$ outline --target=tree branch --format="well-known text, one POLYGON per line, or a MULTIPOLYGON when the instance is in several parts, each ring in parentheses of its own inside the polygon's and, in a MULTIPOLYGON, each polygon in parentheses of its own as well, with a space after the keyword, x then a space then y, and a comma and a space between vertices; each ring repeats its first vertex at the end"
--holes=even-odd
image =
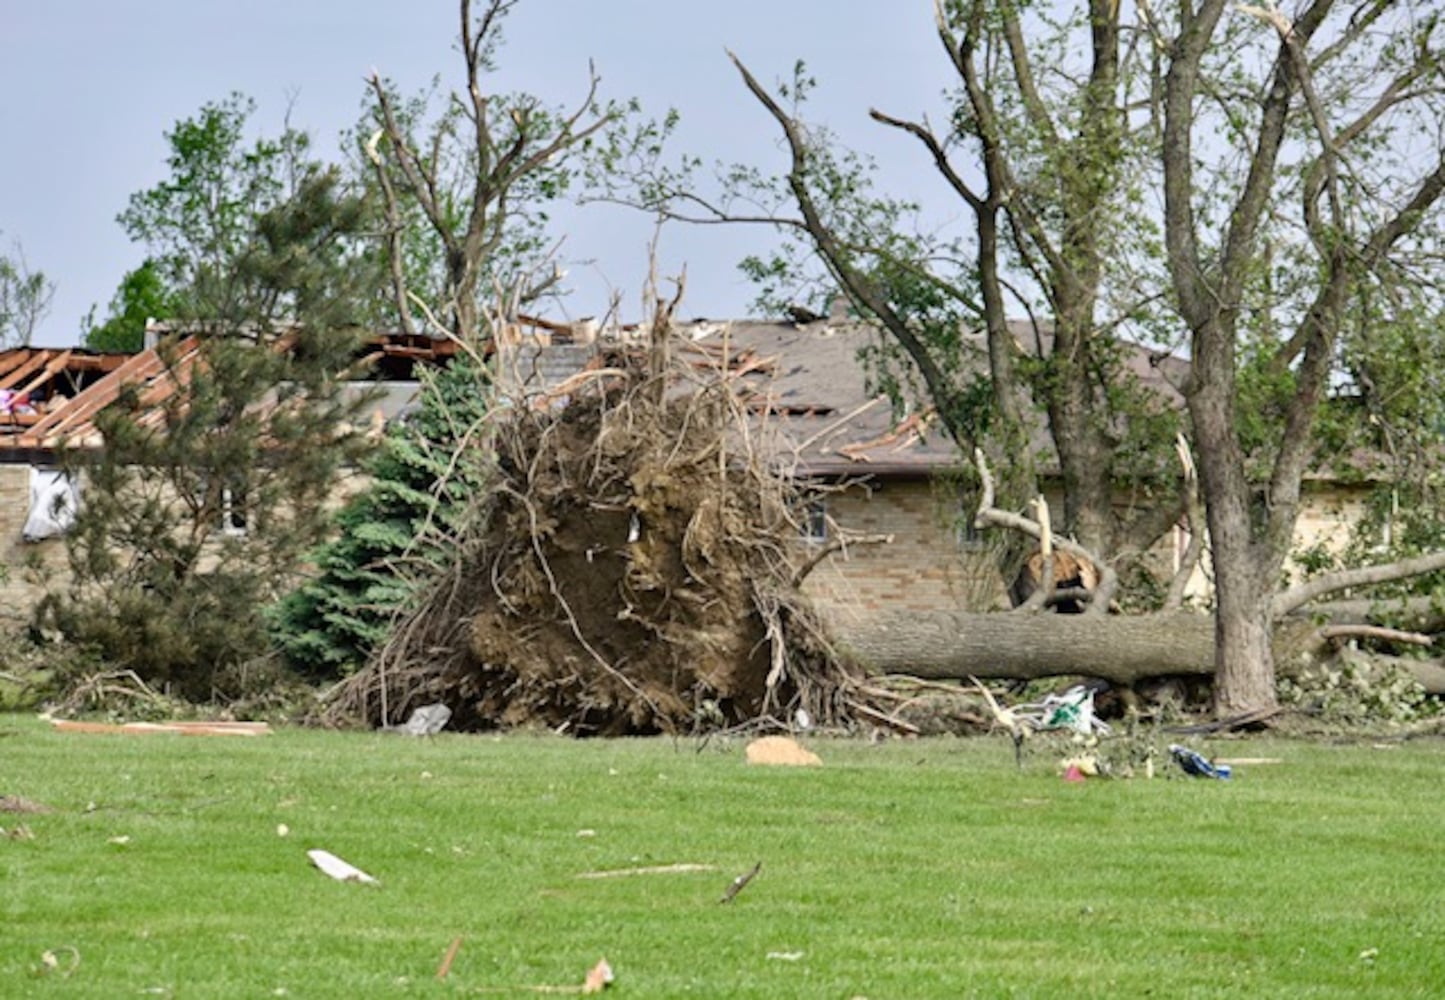
MULTIPOLYGON (((975 526, 981 528, 992 526, 1015 531, 1041 542, 1044 535, 1044 529, 1038 521, 994 507, 994 479, 981 449, 974 449, 975 462, 979 472, 981 485, 980 501, 974 520, 975 526)), ((1094 566, 1099 571, 1099 582, 1093 593, 1087 615, 1101 615, 1106 613, 1117 586, 1117 575, 1111 566, 1092 551, 1068 539, 1055 537, 1053 541, 1054 547, 1094 566)))
POLYGON ((1272 601, 1271 613, 1278 618, 1324 595, 1347 589, 1397 580, 1445 569, 1445 551, 1373 566, 1358 567, 1323 575, 1277 593, 1272 601))

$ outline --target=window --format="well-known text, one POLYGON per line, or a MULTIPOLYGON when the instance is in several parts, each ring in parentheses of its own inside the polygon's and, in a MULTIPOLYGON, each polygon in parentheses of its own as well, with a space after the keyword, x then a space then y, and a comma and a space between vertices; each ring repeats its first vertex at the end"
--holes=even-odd
POLYGON ((975 524, 975 516, 973 511, 965 509, 956 518, 954 524, 954 535, 956 547, 961 551, 970 552, 982 551, 987 548, 987 541, 984 535, 975 524))
POLYGON ((801 531, 803 539, 810 544, 822 544, 828 540, 828 523, 826 502, 820 498, 808 502, 804 510, 801 531))
POLYGON ((238 538, 247 535, 249 502, 248 491, 242 477, 226 477, 217 493, 211 476, 203 473, 196 487, 194 501, 200 505, 197 516, 206 519, 212 525, 211 530, 216 534, 227 537, 238 538))
POLYGON ((220 533, 232 537, 243 537, 247 532, 246 508, 243 494, 228 487, 223 487, 221 499, 220 533))

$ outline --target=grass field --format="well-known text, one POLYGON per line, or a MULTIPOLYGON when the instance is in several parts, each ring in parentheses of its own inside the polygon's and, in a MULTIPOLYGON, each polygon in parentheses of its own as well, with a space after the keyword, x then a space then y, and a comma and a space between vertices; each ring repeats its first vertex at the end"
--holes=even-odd
POLYGON ((602 955, 617 973, 611 994, 638 997, 1267 997, 1439 996, 1445 987, 1445 898, 1435 864, 1445 823, 1445 744, 1423 741, 1385 749, 1281 742, 1195 744, 1208 753, 1282 757, 1282 764, 1238 767, 1235 778, 1062 782, 1045 759, 1017 772, 1008 743, 990 739, 881 743, 814 740, 823 769, 746 767, 741 744, 446 735, 431 739, 289 730, 253 739, 61 734, 30 717, 0 715, 0 791, 48 805, 50 813, 0 814, 0 826, 23 835, 0 837, 0 996, 334 997, 544 995, 534 987, 576 987, 602 955), (333 881, 308 864, 307 849, 325 848, 379 878, 379 887, 333 881), (726 906, 718 902, 734 877, 762 861, 761 872, 726 906), (702 870, 581 876, 668 865, 710 866, 702 870), (462 938, 445 981, 436 977, 449 944, 462 938))

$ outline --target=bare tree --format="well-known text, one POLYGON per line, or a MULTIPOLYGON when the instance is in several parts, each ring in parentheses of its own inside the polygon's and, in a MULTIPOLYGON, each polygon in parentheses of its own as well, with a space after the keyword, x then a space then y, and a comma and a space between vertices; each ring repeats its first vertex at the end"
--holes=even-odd
MULTIPOLYGON (((396 95, 378 73, 370 76, 375 130, 365 148, 382 196, 387 225, 392 292, 403 329, 414 333, 418 295, 403 265, 410 208, 417 208, 440 248, 441 302, 426 303, 452 334, 472 341, 479 336, 479 297, 493 294, 483 280, 495 271, 497 253, 516 244, 513 227, 525 208, 546 194, 546 188, 562 186, 566 160, 590 138, 621 117, 618 107, 597 104, 598 75, 592 71, 586 95, 571 112, 550 112, 534 96, 491 94, 488 83, 505 17, 520 0, 490 0, 474 17, 471 0, 460 0, 460 44, 465 70, 465 89, 452 95, 450 106, 432 126, 427 139, 417 139, 396 95)), ((535 297, 560 279, 556 271, 520 290, 522 299, 535 297)))
POLYGON ((15 243, 12 255, 0 255, 0 346, 29 346, 36 329, 49 311, 55 289, 54 283, 48 280, 42 272, 31 270, 20 245, 15 243))
POLYGON ((1161 61, 1163 185, 1167 255, 1176 308, 1190 332, 1193 365, 1186 392, 1206 503, 1217 589, 1215 699, 1222 715, 1265 709, 1275 704, 1275 675, 1270 643, 1274 591, 1294 535, 1304 474, 1316 456, 1312 430, 1328 388, 1341 328, 1352 298, 1373 285, 1388 285, 1407 273, 1400 258, 1439 222, 1438 204, 1445 189, 1445 147, 1440 143, 1442 70, 1438 4, 1406 2, 1310 0, 1290 16, 1270 7, 1234 9, 1224 0, 1171 4, 1175 34, 1165 36, 1165 17, 1150 19, 1161 61), (1285 330, 1272 345, 1272 369, 1286 384, 1270 449, 1249 455, 1241 441, 1240 373, 1245 316, 1264 308, 1285 330), (1258 300, 1257 276, 1266 234, 1284 222, 1305 236, 1313 252, 1301 280, 1305 293, 1294 310, 1258 300), (1225 51, 1236 68, 1258 59, 1261 72, 1226 89, 1216 72, 1225 51), (1219 206, 1220 175, 1207 171, 1211 162, 1242 178, 1219 206), (1399 158, 1390 151, 1411 140, 1417 155, 1399 158))
MULTIPOLYGON (((872 109, 871 119, 916 141, 968 219, 968 234, 955 238, 908 232, 908 203, 871 194, 865 163, 803 114, 804 100, 813 83, 801 66, 775 89, 765 86, 736 55, 731 57, 748 90, 781 129, 789 158, 786 172, 775 187, 749 169, 733 168, 716 196, 705 195, 687 172, 650 174, 644 191, 666 217, 694 223, 752 223, 775 227, 799 247, 791 263, 810 256, 884 336, 881 369, 895 352, 916 372, 922 395, 966 456, 981 446, 994 458, 1001 504, 1016 509, 1039 492, 1035 430, 1046 421, 1064 486, 1062 530, 1106 558, 1143 552, 1186 511, 1171 455, 1177 417, 1122 366, 1117 334, 1127 319, 1135 323, 1161 299, 1157 288, 1128 273, 1140 256, 1130 234, 1149 231, 1137 192, 1147 149, 1146 93, 1131 93, 1145 83, 1118 5, 1098 0, 1066 14, 1037 40, 1028 4, 940 0, 935 3, 936 37, 958 83, 935 125, 926 114, 911 118, 872 109), (1033 317, 1032 345, 1021 352, 1015 315, 1033 317), (973 342, 960 331, 982 331, 985 357, 975 359, 973 342), (1135 504, 1115 504, 1121 482, 1135 489, 1135 504)), ((777 278, 782 262, 777 258, 752 267, 765 282, 777 278)))

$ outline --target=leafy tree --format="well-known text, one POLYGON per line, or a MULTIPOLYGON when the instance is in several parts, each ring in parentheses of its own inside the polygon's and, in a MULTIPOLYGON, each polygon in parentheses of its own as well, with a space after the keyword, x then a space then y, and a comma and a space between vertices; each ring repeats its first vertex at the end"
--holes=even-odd
MULTIPOLYGON (((597 101, 595 75, 584 98, 570 112, 548 108, 534 95, 491 93, 503 22, 516 0, 490 0, 475 15, 470 0, 460 0, 460 45, 466 83, 436 111, 441 86, 407 99, 379 75, 372 77, 366 117, 351 138, 370 185, 385 241, 380 261, 388 276, 386 305, 371 312, 412 335, 424 329, 478 346, 522 303, 557 290, 560 274, 551 266, 546 235, 547 203, 566 193, 576 173, 613 155, 620 144, 649 134, 647 125, 625 137, 631 108, 597 101)), ((480 483, 488 444, 479 422, 493 398, 484 371, 467 361, 428 378, 418 412, 390 434, 370 471, 376 482, 339 512, 340 536, 315 554, 316 575, 275 609, 272 631, 289 661, 315 677, 357 667, 385 633, 394 615, 454 552, 452 542, 480 483)))
MULTIPOLYGON (((902 203, 873 195, 866 166, 800 114, 811 81, 802 70, 771 93, 735 58, 746 86, 783 131, 791 164, 779 183, 753 168, 730 168, 717 196, 701 195, 692 175, 642 167, 642 200, 679 219, 764 223, 792 236, 794 253, 748 262, 773 291, 810 274, 840 289, 908 356, 954 438, 967 447, 982 437, 1013 460, 1027 414, 1008 410, 1023 384, 1046 413, 1068 492, 1066 526, 1107 553, 1141 542, 1178 512, 1155 502, 1142 521, 1120 522, 1108 507, 1114 485, 1138 474, 1147 494, 1167 499, 1161 414, 1143 414, 1122 386, 1110 342, 1115 329, 1190 351, 1193 374, 1183 386, 1199 459, 1217 586, 1217 710, 1228 715, 1274 705, 1270 629, 1276 615, 1323 589, 1275 594, 1298 514, 1303 472, 1319 459, 1324 403, 1352 349, 1381 366, 1416 353, 1374 349, 1384 330, 1420 332, 1415 315, 1438 314, 1441 159, 1439 12, 1434 4, 1308 0, 1288 17, 1271 5, 1237 7, 1220 0, 1122 5, 1103 0, 1060 3, 936 0, 937 33, 959 81, 942 116, 911 121, 874 110, 872 118, 918 140, 975 225, 968 239, 941 240, 902 203), (1050 321, 1055 349, 1042 364, 1012 356, 1004 305, 1050 321), (989 333, 987 393, 956 378, 960 321, 989 333), (1418 289, 1434 309, 1410 306, 1418 289)), ((1033 478, 1015 471, 1001 487, 1005 506, 1018 505, 1033 478)), ((1414 573, 1433 564, 1412 560, 1369 575, 1414 573)), ((1319 588, 1365 582, 1360 575, 1340 575, 1319 588)))
POLYGON ((85 346, 94 350, 134 353, 143 349, 146 325, 151 320, 162 320, 179 314, 180 303, 161 276, 159 267, 154 260, 148 260, 139 267, 126 274, 110 304, 110 312, 105 321, 97 325, 93 323, 93 313, 86 323, 85 346))
POLYGON ((278 138, 246 138, 255 102, 239 93, 204 105, 196 116, 182 120, 168 133, 170 178, 132 196, 117 220, 131 239, 147 246, 150 257, 140 271, 173 296, 172 316, 186 320, 219 318, 251 305, 251 289, 236 287, 238 261, 254 248, 260 236, 256 221, 299 195, 301 185, 310 178, 316 165, 308 160, 311 141, 307 134, 287 126, 278 138))
POLYGON ((969 232, 954 235, 919 218, 917 205, 875 192, 870 161, 840 146, 830 132, 803 117, 814 82, 801 65, 772 93, 734 56, 745 84, 782 130, 791 164, 781 179, 744 166, 726 169, 715 197, 702 196, 695 162, 673 171, 638 164, 644 183, 629 196, 680 220, 762 223, 784 234, 779 252, 743 263, 773 309, 813 288, 842 291, 883 332, 884 342, 870 358, 884 388, 899 390, 898 360, 917 372, 925 398, 966 454, 979 446, 994 454, 1003 506, 1017 507, 1039 492, 1033 429, 1046 421, 1065 488, 1063 528, 1104 557, 1146 550, 1182 513, 1172 449, 1178 421, 1158 397, 1142 392, 1116 339, 1121 328, 1143 338, 1155 332, 1153 295, 1135 274, 1158 227, 1142 212, 1138 182, 1145 128, 1128 110, 1139 95, 1138 76, 1121 56, 1126 47, 1119 6, 1102 1, 1049 18, 1031 3, 980 2, 938 4, 937 36, 958 80, 939 117, 945 128, 873 110, 872 119, 917 141, 970 222, 969 232), (1035 316, 1036 357, 1020 352, 1010 315, 1035 316), (1139 502, 1127 511, 1113 502, 1120 483, 1132 488, 1139 502), (965 330, 984 334, 980 348, 965 330))
POLYGON ((48 312, 56 287, 39 271, 32 271, 20 246, 16 243, 12 255, 0 254, 0 346, 28 346, 38 325, 48 312))
POLYGON ((483 482, 486 467, 479 432, 489 404, 485 371, 470 360, 459 360, 444 368, 424 372, 417 410, 389 429, 380 449, 364 467, 371 485, 348 501, 336 516, 337 535, 310 557, 316 574, 274 607, 270 618, 275 641, 293 667, 314 678, 332 678, 359 668, 439 564, 444 564, 483 482))

